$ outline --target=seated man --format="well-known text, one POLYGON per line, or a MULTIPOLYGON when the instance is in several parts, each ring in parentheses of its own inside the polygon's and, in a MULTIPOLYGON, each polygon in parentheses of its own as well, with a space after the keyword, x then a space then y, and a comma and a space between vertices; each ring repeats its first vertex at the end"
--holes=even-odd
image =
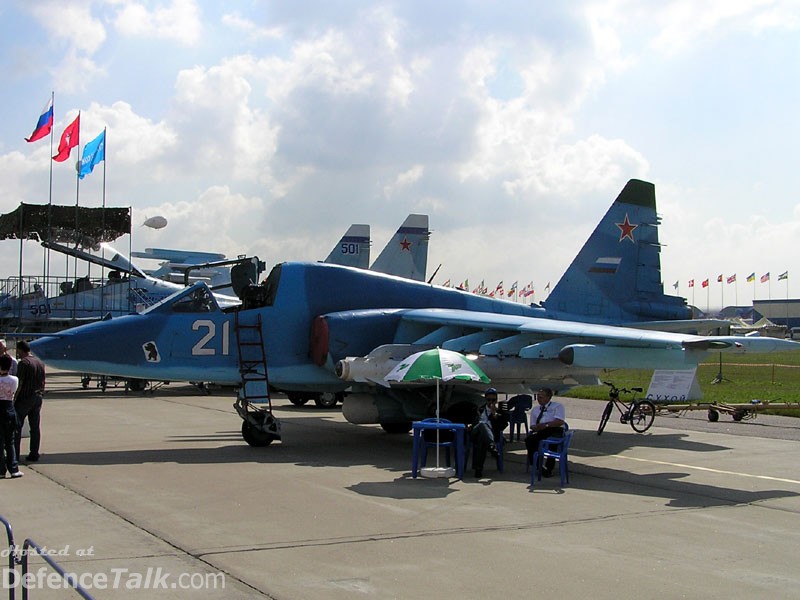
POLYGON ((508 414, 500 411, 497 404, 498 397, 496 388, 488 388, 485 393, 486 404, 480 409, 477 421, 473 425, 470 432, 470 436, 473 446, 473 467, 477 478, 482 477, 484 463, 488 451, 496 457, 498 453, 495 441, 501 437, 503 431, 508 424, 508 414))
MULTIPOLYGON (((551 388, 541 388, 535 396, 539 407, 535 406, 531 412, 531 420, 530 431, 525 440, 527 451, 527 458, 528 464, 532 464, 532 456, 537 449, 541 440, 552 437, 563 437, 565 421, 565 407, 560 403, 552 400, 553 392, 551 388)), ((548 458, 543 467, 542 477, 551 477, 555 462, 555 458, 548 458)))

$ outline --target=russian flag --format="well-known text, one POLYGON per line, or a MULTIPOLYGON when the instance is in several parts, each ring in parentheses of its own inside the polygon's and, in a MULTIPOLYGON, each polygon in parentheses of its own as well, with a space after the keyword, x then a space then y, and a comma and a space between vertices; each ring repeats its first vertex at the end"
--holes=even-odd
POLYGON ((593 266, 589 268, 589 273, 601 273, 614 274, 618 271, 622 258, 620 257, 599 257, 596 261, 593 266))
POLYGON ((34 142, 44 137, 50 133, 53 125, 53 99, 51 94, 40 116, 33 132, 29 138, 24 138, 28 142, 34 142))

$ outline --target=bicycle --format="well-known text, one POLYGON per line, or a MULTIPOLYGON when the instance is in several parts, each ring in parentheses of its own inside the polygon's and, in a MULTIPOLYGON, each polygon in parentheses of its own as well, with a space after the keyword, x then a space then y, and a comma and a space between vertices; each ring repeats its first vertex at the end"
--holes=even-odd
POLYGON ((617 388, 612 382, 602 382, 610 387, 609 394, 609 400, 602 414, 596 434, 601 435, 615 407, 620 414, 620 420, 622 424, 628 423, 637 433, 643 433, 651 427, 656 413, 656 406, 650 400, 636 400, 635 393, 640 393, 644 390, 640 387, 630 388, 617 388), (634 394, 633 399, 628 403, 620 399, 620 393, 634 394))

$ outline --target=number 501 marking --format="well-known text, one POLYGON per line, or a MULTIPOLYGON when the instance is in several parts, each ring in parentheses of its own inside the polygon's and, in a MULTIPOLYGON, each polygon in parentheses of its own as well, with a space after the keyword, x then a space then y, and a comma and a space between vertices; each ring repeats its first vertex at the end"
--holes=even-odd
MULTIPOLYGON (((192 323, 192 331, 199 331, 204 328, 207 330, 201 339, 192 347, 191 354, 195 356, 212 356, 216 355, 217 351, 215 347, 206 347, 216 337, 216 325, 214 321, 204 319, 200 319, 192 323)), ((226 356, 229 354, 229 347, 230 337, 229 333, 230 327, 230 321, 226 320, 222 325, 221 355, 226 356)))

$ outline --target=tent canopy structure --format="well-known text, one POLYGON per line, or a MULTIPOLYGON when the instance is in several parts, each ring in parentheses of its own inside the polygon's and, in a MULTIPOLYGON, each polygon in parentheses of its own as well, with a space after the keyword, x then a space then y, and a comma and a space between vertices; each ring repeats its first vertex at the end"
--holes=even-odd
POLYGON ((103 242, 111 242, 123 235, 131 233, 131 208, 95 208, 55 205, 37 205, 21 203, 19 207, 12 212, 0 215, 0 240, 9 239, 29 239, 39 241, 52 241, 77 243, 84 247, 91 247, 103 242))

